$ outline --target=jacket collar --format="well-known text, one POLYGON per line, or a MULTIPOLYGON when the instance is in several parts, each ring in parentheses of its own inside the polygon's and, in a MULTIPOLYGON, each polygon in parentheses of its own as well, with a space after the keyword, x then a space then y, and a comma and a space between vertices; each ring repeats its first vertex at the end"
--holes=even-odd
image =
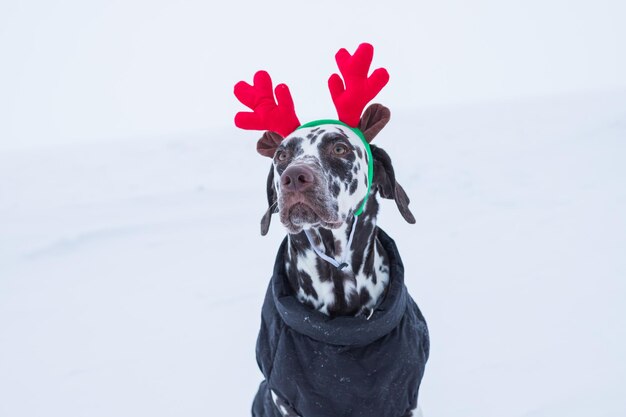
POLYGON ((384 336, 397 327, 405 312, 408 298, 403 276, 404 270, 402 262, 394 241, 383 231, 377 227, 377 237, 388 255, 390 279, 385 297, 375 310, 369 320, 363 317, 336 317, 332 318, 308 307, 301 303, 292 292, 286 276, 284 255, 287 247, 287 236, 279 249, 271 282, 273 301, 280 316, 286 325, 295 331, 316 340, 327 344, 345 346, 365 346, 384 336))

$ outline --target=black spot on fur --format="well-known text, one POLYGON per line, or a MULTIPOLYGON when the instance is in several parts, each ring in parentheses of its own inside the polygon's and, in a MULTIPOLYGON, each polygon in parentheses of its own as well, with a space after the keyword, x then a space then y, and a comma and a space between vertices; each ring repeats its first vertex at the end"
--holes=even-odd
POLYGON ((285 149, 291 153, 293 157, 297 157, 303 153, 303 149, 301 148, 302 142, 305 140, 301 137, 294 137, 289 140, 285 145, 285 149))
POLYGON ((364 259, 363 266, 363 273, 367 276, 374 276, 374 257, 373 248, 370 246, 367 251, 367 253, 364 259))
POLYGON ((361 305, 365 305, 371 301, 373 299, 372 298, 367 288, 363 287, 360 291, 359 297, 360 299, 360 303, 361 305))
POLYGON ((331 231, 326 229, 319 229, 318 231, 320 236, 322 240, 322 244, 326 246, 334 244, 334 239, 331 231))
POLYGON ((292 160, 300 155, 304 152, 301 145, 304 140, 302 137, 295 137, 284 143, 277 149, 277 153, 280 150, 284 151, 288 153, 288 158, 284 161, 279 161, 274 158, 274 162, 278 176, 280 176, 288 166, 292 160))
POLYGON ((341 241, 335 239, 334 244, 334 249, 335 257, 338 258, 342 256, 342 248, 341 241))
POLYGON ((354 178, 350 184, 349 192, 351 196, 352 195, 355 193, 358 186, 358 180, 354 178))
POLYGON ((335 182, 333 182, 331 186, 331 193, 335 198, 339 195, 340 191, 340 187, 339 183, 335 182))
POLYGON ((320 136, 321 135, 325 132, 325 130, 318 128, 316 128, 310 131, 312 132, 307 135, 307 139, 309 139, 309 143, 312 145, 315 143, 320 136))
POLYGON ((338 126, 336 126, 338 131, 342 138, 347 139, 348 137, 348 135, 342 127, 338 126))
POLYGON ((347 298, 346 303, 347 307, 351 312, 352 316, 356 314, 360 308, 360 299, 359 294, 355 291, 354 290, 347 298))
POLYGON ((312 280, 310 276, 306 272, 302 271, 298 271, 298 277, 299 285, 305 294, 314 298, 317 299, 318 295, 313 286, 312 280))
POLYGON ((339 140, 343 140, 344 138, 336 133, 328 133, 319 139, 318 148, 322 167, 328 174, 332 178, 338 178, 343 184, 349 184, 353 175, 351 170, 356 158, 354 152, 349 152, 345 155, 339 156, 334 155, 332 152, 333 145, 339 140))
MULTIPOLYGON (((357 271, 363 267, 363 272, 367 275, 373 273, 373 254, 371 246, 366 254, 366 250, 369 244, 369 240, 355 238, 352 247, 353 252, 352 261, 352 266, 355 271, 357 271), (368 265, 364 265, 368 258, 372 258, 368 265)), ((375 219, 378 212, 379 206, 375 198, 369 198, 365 207, 364 212, 359 217, 358 230, 357 235, 364 236, 371 236, 374 232, 375 226, 371 219, 375 219)))

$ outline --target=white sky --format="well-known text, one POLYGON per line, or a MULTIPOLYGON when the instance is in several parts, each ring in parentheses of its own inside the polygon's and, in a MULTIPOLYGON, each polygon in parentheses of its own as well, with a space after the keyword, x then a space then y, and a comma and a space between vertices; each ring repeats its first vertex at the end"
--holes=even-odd
POLYGON ((240 79, 250 80, 257 69, 268 69, 275 80, 290 85, 301 121, 335 116, 325 82, 334 69, 334 54, 340 46, 352 50, 362 41, 372 42, 376 48, 374 65, 388 67, 392 80, 378 99, 393 108, 487 101, 568 92, 626 88, 626 1, 531 0, 519 1, 503 0, 395 1, 331 1, 301 2, 273 0, 236 2, 180 1, 24 1, 2 0, 0 7, 0 150, 70 143, 205 131, 217 127, 231 127, 234 113, 242 108, 232 96, 232 85, 240 79))

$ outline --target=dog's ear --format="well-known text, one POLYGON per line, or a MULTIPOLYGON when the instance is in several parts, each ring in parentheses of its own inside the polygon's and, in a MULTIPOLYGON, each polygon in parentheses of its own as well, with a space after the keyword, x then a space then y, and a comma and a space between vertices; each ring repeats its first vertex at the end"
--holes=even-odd
POLYGON ((261 220, 261 235, 264 236, 267 234, 270 226, 271 219, 271 215, 278 212, 277 203, 277 193, 274 184, 274 168, 272 164, 269 172, 266 186, 267 192, 268 208, 261 220))
POLYGON ((366 140, 369 144, 374 138, 384 127, 390 121, 390 110, 381 104, 371 104, 365 111, 361 117, 358 127, 363 133, 366 140))
POLYGON ((275 132, 271 131, 266 131, 261 138, 257 141, 257 152, 262 155, 272 159, 277 148, 284 139, 281 135, 275 132))
POLYGON ((373 184, 376 188, 382 198, 389 199, 394 199, 399 210, 404 219, 411 224, 417 222, 408 207, 410 202, 409 198, 404 190, 396 180, 395 174, 391 160, 388 154, 382 149, 370 144, 374 162, 374 173, 373 184))

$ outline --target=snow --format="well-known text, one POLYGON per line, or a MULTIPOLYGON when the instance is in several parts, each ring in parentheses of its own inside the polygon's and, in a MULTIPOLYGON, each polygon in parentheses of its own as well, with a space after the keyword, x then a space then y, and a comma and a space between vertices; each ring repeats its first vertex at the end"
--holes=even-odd
MULTIPOLYGON (((285 234, 276 217, 267 237, 259 235, 259 220, 266 208, 264 184, 269 161, 254 153, 256 134, 229 129, 194 134, 0 152, 0 416, 175 416, 248 415, 251 401, 261 377, 253 357, 261 305, 277 247, 285 234)), ((411 198, 417 225, 406 225, 391 201, 384 204, 378 223, 396 240, 405 263, 409 289, 428 319, 432 341, 431 355, 421 392, 421 404, 426 416, 457 417, 546 416, 626 416, 623 388, 626 384, 626 306, 626 215, 626 91, 568 95, 474 105, 393 109, 393 120, 375 141, 392 155, 398 178, 411 198)))

